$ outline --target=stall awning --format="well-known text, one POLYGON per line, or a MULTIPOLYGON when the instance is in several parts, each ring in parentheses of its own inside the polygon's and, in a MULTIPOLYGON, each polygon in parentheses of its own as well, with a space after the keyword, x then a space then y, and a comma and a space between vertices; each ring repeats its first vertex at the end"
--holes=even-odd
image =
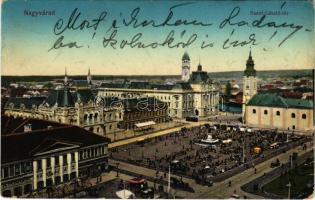
POLYGON ((153 121, 146 121, 148 122, 144 122, 135 124, 136 127, 139 128, 145 127, 157 124, 153 121))
POLYGON ((119 197, 121 199, 126 199, 133 198, 135 197, 134 193, 133 193, 130 191, 125 189, 123 190, 117 191, 116 193, 117 197, 119 197))
POLYGON ((130 179, 129 178, 128 183, 133 184, 143 184, 145 181, 145 179, 135 178, 134 179, 130 179))

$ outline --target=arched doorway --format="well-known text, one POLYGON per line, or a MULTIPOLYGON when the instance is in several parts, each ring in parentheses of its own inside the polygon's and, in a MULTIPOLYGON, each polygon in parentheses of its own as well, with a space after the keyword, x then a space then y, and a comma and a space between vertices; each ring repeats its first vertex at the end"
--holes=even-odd
POLYGON ((4 192, 3 190, 2 196, 5 197, 12 197, 12 193, 11 190, 5 190, 4 192))
POLYGON ((198 116, 199 116, 199 110, 196 109, 195 111, 195 115, 198 116))

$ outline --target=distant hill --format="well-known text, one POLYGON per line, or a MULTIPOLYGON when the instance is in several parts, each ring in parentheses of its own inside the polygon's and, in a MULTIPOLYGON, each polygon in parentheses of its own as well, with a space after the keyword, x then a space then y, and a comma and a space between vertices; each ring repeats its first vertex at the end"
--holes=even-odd
MULTIPOLYGON (((162 75, 151 75, 153 76, 145 75, 136 75, 132 76, 126 75, 92 75, 92 79, 94 80, 105 81, 103 80, 109 81, 113 81, 118 80, 122 81, 135 80, 143 81, 144 80, 148 80, 156 82, 165 82, 166 80, 173 79, 180 79, 180 75, 166 75, 168 76, 162 75)), ((55 79, 62 79, 65 77, 63 76, 58 76, 54 75, 56 76, 3 76, 1 77, 1 81, 2 85, 6 86, 11 83, 16 82, 44 82, 51 81, 55 79)), ((78 80, 86 80, 86 75, 68 76, 69 79, 78 80)))
MULTIPOLYGON (((153 76, 145 75, 130 76, 128 75, 92 75, 93 80, 104 80, 109 81, 122 80, 148 80, 158 82, 164 82, 165 80, 180 79, 180 75, 151 75, 153 76)), ((261 78, 272 77, 292 77, 297 78, 301 77, 312 76, 312 70, 282 70, 278 71, 257 71, 257 76, 261 78)), ((50 81, 54 79, 63 79, 65 76, 2 76, 2 85, 6 86, 10 83, 15 82, 43 82, 50 81)), ((239 78, 243 76, 243 71, 232 71, 230 72, 210 72, 209 74, 211 78, 239 78)), ((80 80, 86 80, 86 75, 81 76, 67 76, 71 79, 80 80)))
MULTIPOLYGON (((295 78, 304 77, 311 77, 312 75, 312 70, 283 70, 275 71, 267 70, 265 71, 257 71, 257 76, 261 78, 276 77, 291 77, 295 78)), ((209 75, 210 77, 215 78, 238 78, 242 77, 244 72, 242 71, 232 71, 230 72, 210 72, 209 75)))

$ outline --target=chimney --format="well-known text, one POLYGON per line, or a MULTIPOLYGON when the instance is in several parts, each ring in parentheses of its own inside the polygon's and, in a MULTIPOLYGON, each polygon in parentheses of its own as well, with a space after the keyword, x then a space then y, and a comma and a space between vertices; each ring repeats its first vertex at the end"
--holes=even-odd
POLYGON ((32 131, 32 126, 29 122, 29 124, 24 125, 24 132, 28 132, 32 131))

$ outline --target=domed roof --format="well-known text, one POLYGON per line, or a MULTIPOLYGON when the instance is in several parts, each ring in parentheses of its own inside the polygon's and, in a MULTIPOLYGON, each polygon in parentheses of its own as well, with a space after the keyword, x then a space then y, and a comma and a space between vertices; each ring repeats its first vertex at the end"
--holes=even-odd
POLYGON ((187 52, 186 51, 182 57, 182 60, 190 60, 190 58, 187 52))

